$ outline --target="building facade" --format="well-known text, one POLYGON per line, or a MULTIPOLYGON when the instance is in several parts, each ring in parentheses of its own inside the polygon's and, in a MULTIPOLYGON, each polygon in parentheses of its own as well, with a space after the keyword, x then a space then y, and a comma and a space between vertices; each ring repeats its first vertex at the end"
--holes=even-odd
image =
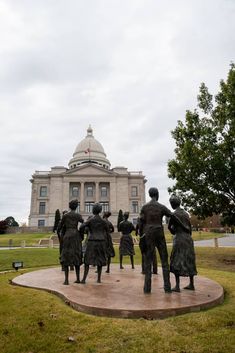
POLYGON ((100 202, 102 206, 102 211, 109 211, 113 214, 109 219, 116 225, 119 210, 130 212, 130 218, 135 224, 139 213, 140 209, 145 202, 145 186, 146 180, 141 171, 131 172, 125 167, 115 167, 111 169, 109 161, 100 142, 94 138, 92 127, 87 128, 87 135, 78 145, 71 159, 68 164, 68 168, 58 166, 52 167, 50 171, 35 171, 31 180, 32 185, 31 198, 31 203, 29 219, 29 226, 34 227, 53 226, 54 222, 56 209, 62 211, 68 208, 69 201, 73 199, 78 199, 79 204, 77 210, 83 217, 86 220, 88 216, 92 214, 92 207, 95 202, 100 202))

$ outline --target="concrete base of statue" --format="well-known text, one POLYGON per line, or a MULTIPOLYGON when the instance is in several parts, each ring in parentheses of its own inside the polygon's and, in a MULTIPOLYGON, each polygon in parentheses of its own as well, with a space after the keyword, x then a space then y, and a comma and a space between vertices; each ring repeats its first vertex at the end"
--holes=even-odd
MULTIPOLYGON (((57 295, 73 308, 78 311, 89 314, 102 316, 122 318, 132 318, 161 319, 172 316, 195 312, 213 307, 223 302, 224 296, 224 292, 222 286, 213 280, 200 276, 195 276, 195 291, 183 289, 188 283, 190 279, 181 277, 181 292, 168 294, 164 293, 161 268, 158 269, 159 275, 152 274, 152 292, 149 294, 143 294, 144 277, 141 273, 141 267, 136 265, 134 270, 128 265, 124 265, 124 269, 120 270, 118 264, 111 264, 110 270, 110 274, 105 273, 106 268, 103 268, 102 277, 102 283, 96 283, 97 277, 94 267, 90 266, 90 270, 88 275, 86 284, 80 284, 74 283, 75 279, 75 271, 69 273, 69 285, 63 285, 64 279, 64 274, 59 267, 55 268, 51 268, 25 273, 13 279, 13 284, 32 288, 41 289, 57 295)), ((171 278, 172 288, 176 283, 172 274, 171 278)), ((81 275, 83 272, 83 265, 81 268, 81 275)))

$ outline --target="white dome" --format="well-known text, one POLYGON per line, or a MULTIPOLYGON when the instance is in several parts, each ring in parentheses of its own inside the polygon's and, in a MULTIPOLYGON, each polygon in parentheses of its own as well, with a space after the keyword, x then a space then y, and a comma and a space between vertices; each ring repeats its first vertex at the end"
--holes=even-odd
POLYGON ((82 164, 87 163, 93 163, 108 169, 110 168, 110 163, 108 159, 106 157, 103 147, 100 142, 95 139, 93 135, 93 131, 90 125, 87 130, 87 135, 77 146, 73 155, 73 157, 69 162, 69 168, 74 168, 82 164))

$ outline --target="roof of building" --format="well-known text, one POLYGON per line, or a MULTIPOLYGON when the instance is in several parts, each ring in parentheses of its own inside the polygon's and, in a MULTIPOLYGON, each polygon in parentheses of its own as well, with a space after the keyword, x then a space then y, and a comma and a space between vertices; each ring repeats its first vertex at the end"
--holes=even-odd
POLYGON ((106 156, 104 149, 100 142, 94 138, 93 134, 93 130, 89 124, 86 137, 81 141, 79 143, 76 148, 72 158, 69 162, 69 168, 75 168, 82 164, 89 163, 93 163, 108 169, 110 168, 110 163, 106 156))

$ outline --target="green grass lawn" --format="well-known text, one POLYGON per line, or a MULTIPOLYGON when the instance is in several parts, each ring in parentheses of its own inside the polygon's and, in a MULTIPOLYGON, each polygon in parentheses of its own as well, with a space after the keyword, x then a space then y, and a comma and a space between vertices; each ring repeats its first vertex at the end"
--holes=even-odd
MULTIPOLYGON (((192 233, 192 237, 194 241, 199 240, 206 240, 210 239, 219 238, 226 236, 226 234, 224 233, 219 233, 200 231, 193 231, 192 233)), ((165 233, 166 242, 168 243, 172 243, 172 234, 167 230, 163 233, 165 233)), ((132 236, 138 240, 138 235, 136 238, 135 233, 136 232, 132 232, 132 236)))
MULTIPOLYGON (((43 248, 32 248, 27 249, 22 249, 0 250, 0 271, 12 270, 12 261, 24 261, 24 268, 34 268, 50 266, 55 266, 59 265, 59 249, 43 248)), ((208 247, 195 247, 197 266, 202 268, 215 269, 227 271, 235 271, 235 248, 230 247, 226 248, 218 247, 220 248, 208 247)), ((141 258, 140 251, 138 246, 136 246, 135 249, 136 254, 134 258, 136 264, 141 264, 141 258)), ((115 246, 116 255, 112 262, 115 263, 119 262, 118 250, 118 246, 115 246)), ((130 263, 129 257, 125 256, 123 264, 130 263)), ((169 255, 171 251, 171 248, 169 245, 168 249, 169 255)), ((160 261, 158 261, 158 262, 160 266, 160 261)))
MULTIPOLYGON (((235 255, 235 248, 196 248, 198 271, 200 275, 206 276, 220 283, 225 288, 225 300, 223 304, 208 310, 161 320, 150 321, 142 319, 135 320, 103 318, 88 315, 74 311, 56 296, 43 291, 25 288, 11 285, 9 281, 16 276, 17 272, 7 272, 0 274, 0 353, 7 353, 121 353, 148 353, 152 352, 167 353, 232 353, 235 345, 235 273, 234 269, 235 255), (69 341, 68 337, 73 337, 75 341, 69 341)), ((0 271, 11 267, 12 260, 23 260, 26 268, 34 268, 54 265, 58 265, 58 249, 21 249, 17 250, 0 250, 0 271)), ((140 263, 140 255, 138 247, 136 247, 135 264, 140 263)), ((125 262, 129 263, 129 259, 125 256, 125 262)), ((113 261, 118 262, 118 256, 113 261)), ((25 271, 19 271, 19 274, 25 271)))
POLYGON ((59 265, 59 254, 58 249, 44 248, 31 248, 27 249, 18 249, 4 250, 0 250, 0 271, 12 270, 12 261, 23 261, 24 265, 24 268, 33 268, 49 266, 54 266, 59 265))
MULTIPOLYGON (((24 240, 26 246, 37 246, 40 240, 41 239, 48 238, 54 233, 50 232, 52 233, 32 233, 4 234, 0 235, 0 247, 9 246, 9 241, 11 238, 12 242, 12 246, 21 246, 22 241, 24 240)), ((194 231, 192 235, 194 240, 202 240, 222 237, 226 234, 221 234, 209 232, 204 232, 202 231, 198 232, 194 231)), ((172 235, 167 230, 165 233, 167 243, 171 243, 172 241, 172 235)))
MULTIPOLYGON (((199 240, 204 240, 218 238, 226 236, 226 234, 222 233, 205 232, 203 231, 193 231, 192 233, 192 237, 194 241, 199 240)), ((168 230, 165 235, 167 243, 172 242, 172 236, 168 230)))
POLYGON ((24 240, 26 244, 26 246, 33 246, 38 245, 39 241, 44 238, 48 238, 54 233, 50 232, 52 233, 29 233, 5 234, 0 234, 0 247, 7 246, 9 245, 9 241, 11 238, 12 242, 12 246, 21 246, 21 242, 24 240))

